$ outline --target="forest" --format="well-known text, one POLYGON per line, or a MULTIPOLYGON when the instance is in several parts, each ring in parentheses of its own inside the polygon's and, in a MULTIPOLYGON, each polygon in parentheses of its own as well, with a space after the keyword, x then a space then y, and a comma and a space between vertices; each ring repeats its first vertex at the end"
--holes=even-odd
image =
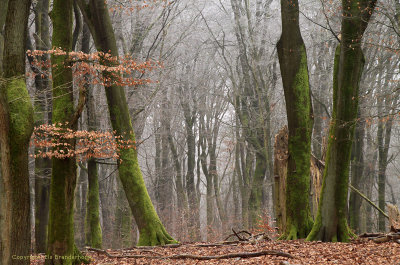
POLYGON ((254 264, 362 264, 365 256, 374 264, 394 264, 400 260, 400 71, 400 2, 393 0, 184 0, 0 0, 0 265, 23 264, 187 264, 248 261, 254 264))

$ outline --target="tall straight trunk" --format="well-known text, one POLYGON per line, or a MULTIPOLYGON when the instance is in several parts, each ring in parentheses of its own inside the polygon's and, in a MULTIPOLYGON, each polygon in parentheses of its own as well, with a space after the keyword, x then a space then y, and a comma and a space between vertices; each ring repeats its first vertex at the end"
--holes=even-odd
MULTIPOLYGON (((64 159, 52 158, 52 175, 50 187, 50 203, 48 233, 47 252, 49 259, 46 260, 46 264, 72 264, 75 259, 57 259, 56 256, 65 256, 74 255, 74 234, 73 230, 74 226, 73 222, 74 218, 74 193, 76 184, 77 172, 77 167, 75 157, 62 158, 64 159)), ((51 60, 53 67, 52 71, 53 81, 53 104, 52 123, 60 123, 73 130, 77 130, 77 120, 72 119, 76 115, 74 106, 72 69, 65 64, 68 55, 61 56, 52 56, 51 60)), ((53 2, 53 9, 51 14, 51 18, 53 23, 53 34, 52 43, 54 47, 59 47, 68 53, 72 48, 72 29, 73 17, 72 12, 73 0, 57 0, 53 2)), ((75 139, 65 140, 69 145, 71 149, 75 149, 75 139)))
POLYGON ((255 227, 262 217, 261 215, 262 199, 263 182, 267 169, 267 164, 266 157, 258 152, 256 152, 255 159, 255 169, 253 177, 253 180, 251 184, 251 188, 248 205, 249 211, 249 223, 253 227, 255 227))
POLYGON ((161 100, 161 111, 160 115, 161 125, 160 131, 161 137, 161 170, 157 176, 156 195, 158 208, 158 212, 163 222, 167 227, 171 227, 173 218, 173 186, 172 188, 173 183, 170 158, 170 151, 168 137, 168 129, 170 126, 170 120, 168 106, 168 99, 167 92, 165 92, 161 100))
POLYGON ((213 184, 215 200, 218 211, 220 218, 222 227, 222 231, 225 233, 227 230, 227 217, 226 210, 222 202, 221 196, 221 192, 219 182, 219 178, 217 170, 217 166, 216 147, 216 138, 213 143, 213 147, 211 148, 209 152, 210 158, 210 167, 209 171, 213 179, 213 184))
MULTIPOLYGON (((388 163, 388 156, 391 137, 391 132, 393 121, 393 116, 391 113, 387 113, 388 117, 385 117, 382 113, 382 109, 383 99, 378 97, 378 108, 379 116, 377 136, 378 152, 378 204, 379 208, 385 211, 386 203, 385 194, 386 196, 386 171, 388 163)), ((386 229, 386 223, 385 216, 379 213, 378 222, 378 230, 384 232, 386 229)), ((385 99, 386 106, 390 100, 387 96, 385 99)))
POLYGON ((290 239, 305 238, 309 232, 312 226, 312 221, 309 200, 310 174, 311 138, 313 124, 312 113, 312 109, 307 62, 306 48, 302 39, 299 26, 299 10, 298 1, 281 0, 282 30, 282 34, 277 46, 286 103, 286 108, 289 134, 288 143, 288 153, 289 151, 286 188, 286 229, 283 234, 282 238, 290 239))
MULTIPOLYGON (((100 199, 99 193, 98 170, 96 160, 92 158, 88 162, 88 188, 86 214, 86 233, 85 237, 86 245, 96 248, 101 248, 102 244, 102 233, 100 223, 100 213, 99 209, 100 199)), ((93 89, 90 89, 90 84, 86 82, 84 85, 88 88, 84 90, 89 91, 89 95, 86 106, 87 108, 87 122, 89 131, 95 131, 98 126, 95 109, 95 101, 93 89)), ((82 33, 82 45, 81 49, 83 53, 90 54, 90 32, 86 23, 84 23, 82 33)), ((89 81, 89 75, 84 78, 89 81)))
POLYGON ((349 169, 351 150, 357 116, 359 91, 359 84, 364 65, 364 56, 361 47, 361 40, 375 6, 376 0, 359 2, 342 0, 343 13, 341 31, 342 40, 335 54, 333 84, 333 107, 325 169, 324 174, 319 207, 317 216, 312 230, 307 238, 309 240, 336 241, 344 242, 349 241, 352 234, 348 226, 346 217, 348 198, 349 169))
MULTIPOLYGON (((36 252, 41 253, 45 253, 46 249, 47 235, 47 230, 49 211, 50 179, 51 177, 51 161, 49 158, 37 157, 35 159, 35 236, 36 252)), ((50 88, 49 69, 45 66, 50 57, 46 54, 38 56, 36 58, 43 66, 35 71, 35 82, 37 98, 35 101, 35 126, 39 126, 46 123, 51 123, 48 116, 46 115, 51 109, 48 97, 50 88)), ((49 16, 49 0, 39 0, 35 7, 35 30, 36 28, 35 38, 36 50, 48 51, 50 47, 49 16)))
POLYGON ((9 0, 5 25, 4 44, 4 72, 0 73, 0 128, 0 157, 1 161, 0 168, 0 197, 0 223, 1 227, 0 242, 0 264, 30 264, 29 259, 23 260, 12 259, 13 255, 29 257, 31 247, 30 228, 30 203, 28 157, 29 142, 33 128, 33 109, 25 82, 25 48, 30 2, 29 0, 21 1, 9 0))
POLYGON ((118 248, 130 247, 134 244, 133 239, 132 227, 133 225, 132 214, 129 207, 129 203, 128 203, 123 189, 120 181, 116 181, 118 182, 117 189, 117 195, 116 202, 117 206, 115 214, 115 229, 114 233, 115 239, 115 243, 118 248))
MULTIPOLYGON (((138 226, 140 234, 138 245, 160 245, 176 242, 166 231, 155 210, 147 191, 139 165, 137 155, 137 150, 133 148, 119 150, 120 158, 118 165, 119 175, 132 212, 138 226)), ((83 1, 79 0, 78 3, 92 34, 97 50, 108 53, 116 57, 118 56, 118 51, 114 34, 106 3, 102 0, 90 0, 88 5, 83 1)), ((123 87, 115 84, 104 87, 105 89, 112 127, 115 132, 125 140, 135 141, 135 136, 132 126, 125 94, 123 87)), ((110 73, 102 72, 105 78, 116 79, 110 73)), ((103 63, 110 65, 109 62, 103 61, 103 63)))
POLYGON ((206 135, 209 132, 206 132, 204 120, 205 118, 203 113, 199 119, 199 147, 201 148, 201 152, 199 158, 201 165, 201 167, 206 179, 206 222, 207 236, 207 240, 210 241, 213 236, 214 218, 214 203, 213 180, 213 175, 210 171, 210 169, 207 165, 207 140, 206 135))
MULTIPOLYGON (((87 196, 86 219, 86 237, 86 245, 96 248, 101 248, 102 244, 102 233, 100 224, 99 203, 100 205, 99 189, 97 162, 93 158, 88 160, 88 192, 87 196)), ((94 128, 92 121, 88 121, 89 125, 89 130, 93 130, 94 128)), ((93 115, 93 110, 88 108, 88 117, 93 115)), ((93 104, 90 108, 94 107, 93 102, 88 104, 93 104)))
POLYGON ((87 188, 87 164, 79 163, 79 169, 77 179, 77 183, 75 191, 75 195, 74 218, 74 238, 77 248, 81 248, 85 246, 85 220, 86 216, 87 188))
MULTIPOLYGON (((364 159, 364 153, 363 146, 364 148, 365 125, 365 120, 360 118, 360 109, 359 107, 358 121, 356 126, 352 152, 352 169, 351 182, 352 186, 361 191, 362 181, 365 179, 363 175, 364 159)), ((353 191, 350 192, 349 207, 349 218, 350 226, 357 234, 361 233, 360 228, 360 211, 362 203, 360 196, 353 191)))
POLYGON ((4 72, 3 71, 3 60, 4 42, 4 31, 3 29, 5 24, 9 0, 0 0, 0 73, 4 72))
POLYGON ((239 180, 239 185, 241 197, 242 221, 243 227, 246 229, 250 227, 249 218, 250 215, 249 210, 249 204, 250 204, 249 200, 251 192, 251 185, 252 171, 254 163, 254 157, 253 150, 250 145, 246 145, 244 143, 239 144, 240 156, 240 162, 241 172, 239 180), (246 152, 244 151, 246 146, 246 152))
POLYGON ((187 223, 189 219, 189 207, 186 193, 184 188, 183 181, 182 169, 181 164, 175 144, 172 135, 170 127, 167 127, 168 141, 173 158, 176 176, 175 181, 176 191, 177 195, 178 217, 178 222, 180 222, 180 233, 182 238, 187 238, 188 233, 187 228, 187 223))
MULTIPOLYGON (((365 179, 363 182, 363 190, 368 198, 372 198, 374 184, 375 180, 377 159, 378 157, 378 153, 376 147, 375 141, 372 136, 372 127, 368 126, 366 129, 366 140, 367 145, 366 150, 366 157, 364 165, 364 173, 365 179)), ((365 204, 365 215, 363 219, 363 224, 366 232, 372 232, 376 231, 373 220, 372 213, 372 206, 369 204, 365 204)))
MULTIPOLYGON (((194 132, 194 126, 196 117, 195 112, 190 110, 189 104, 185 102, 186 103, 181 103, 183 109, 185 121, 185 125, 187 148, 187 170, 185 178, 186 180, 186 184, 187 194, 189 206, 192 210, 189 216, 189 233, 191 241, 196 241, 200 239, 200 204, 195 183, 195 165, 196 160, 195 156, 196 148, 196 144, 194 132)), ((200 166, 196 169, 200 170, 200 166)), ((198 162, 201 160, 199 158, 198 162)))

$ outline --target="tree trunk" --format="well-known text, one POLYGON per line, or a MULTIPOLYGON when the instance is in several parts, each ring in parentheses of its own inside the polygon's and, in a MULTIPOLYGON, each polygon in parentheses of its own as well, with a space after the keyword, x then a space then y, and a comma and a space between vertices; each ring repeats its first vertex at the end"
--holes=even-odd
POLYGON ((299 18, 298 1, 281 0, 282 28, 282 34, 277 46, 286 103, 286 110, 287 114, 289 135, 288 142, 288 153, 289 151, 286 190, 286 229, 283 234, 282 238, 290 239, 305 238, 309 232, 312 226, 312 221, 309 202, 310 172, 311 144, 311 137, 313 125, 311 100, 309 82, 306 51, 304 43, 301 36, 299 25, 299 18))
POLYGON ((81 248, 85 246, 85 224, 86 214, 87 192, 87 164, 80 163, 79 168, 77 179, 77 183, 75 191, 75 195, 74 218, 74 240, 78 248, 81 248))
MULTIPOLYGON (((377 138, 378 150, 378 204, 379 208, 385 211, 386 203, 385 194, 386 196, 386 171, 388 163, 388 156, 389 148, 391 137, 391 132, 393 121, 393 114, 389 111, 386 115, 382 113, 382 107, 383 101, 382 96, 378 98, 378 113, 379 117, 378 126, 377 138)), ((382 232, 386 231, 386 223, 385 216, 379 213, 378 222, 378 230, 382 232)), ((388 108, 388 102, 392 102, 391 101, 388 96, 385 99, 386 110, 388 108)))
MULTIPOLYGON (((101 248, 102 244, 102 233, 100 223, 99 205, 100 203, 99 191, 98 172, 97 164, 95 159, 91 158, 88 162, 88 188, 86 214, 86 245, 96 248, 101 248)), ((94 97, 93 90, 88 87, 91 85, 86 82, 84 85, 87 87, 86 91, 89 91, 89 96, 87 102, 87 117, 88 127, 89 131, 93 131, 97 129, 98 125, 96 117, 94 97)), ((83 26, 82 37, 82 52, 86 53, 86 54, 90 53, 90 32, 88 27, 85 22, 83 26)), ((89 80, 88 75, 85 80, 89 80)))
MULTIPOLYGON (((119 149, 120 159, 118 163, 119 175, 127 198, 140 232, 139 245, 160 245, 176 242, 166 231, 155 210, 147 191, 139 166, 136 149, 132 148, 128 149, 119 149)), ((109 53, 113 56, 118 56, 118 51, 114 34, 106 3, 101 0, 90 0, 87 6, 83 1, 79 1, 80 8, 90 29, 97 49, 104 52, 109 53)), ((125 94, 123 87, 114 84, 105 87, 107 101, 109 108, 111 123, 114 131, 125 140, 136 142, 132 126, 125 94)), ((103 71, 103 76, 112 80, 115 78, 109 73, 103 71)))
POLYGON ((189 209, 187 197, 183 184, 182 170, 181 165, 176 147, 171 132, 170 127, 167 127, 168 139, 169 144, 171 152, 173 157, 175 169, 176 176, 175 183, 177 196, 178 216, 178 222, 180 222, 180 230, 179 234, 180 234, 182 238, 188 239, 187 223, 189 219, 189 209))
POLYGON ((160 159, 161 165, 161 170, 157 176, 156 185, 156 196, 158 208, 158 212, 160 217, 164 224, 168 228, 172 228, 173 214, 173 187, 172 170, 169 153, 170 153, 169 143, 168 136, 168 129, 170 126, 170 120, 168 106, 168 101, 167 90, 163 95, 161 105, 160 121, 161 151, 161 155, 160 159))
POLYGON ((361 46, 361 39, 375 6, 376 1, 355 2, 342 0, 343 9, 342 28, 341 32, 342 38, 340 46, 337 49, 335 54, 333 84, 333 108, 325 170, 318 214, 312 230, 306 240, 338 241, 343 242, 349 241, 352 233, 349 229, 346 216, 348 191, 350 155, 357 115, 359 91, 359 84, 364 64, 364 58, 361 46))
POLYGON ((255 160, 256 166, 255 164, 255 169, 251 186, 248 209, 249 207, 249 223, 253 229, 255 228, 262 217, 261 212, 262 214, 262 197, 263 183, 267 169, 267 161, 265 156, 256 151, 255 160))
MULTIPOLYGON (((47 252, 49 259, 46 260, 46 264, 72 264, 75 259, 65 259, 57 258, 57 256, 65 256, 74 255, 74 234, 73 230, 74 226, 73 222, 74 210, 74 193, 76 184, 77 172, 76 160, 75 157, 63 158, 65 159, 52 158, 52 176, 50 188, 50 207, 49 216, 47 252)), ((72 70, 70 67, 66 67, 65 63, 68 58, 67 55, 59 56, 52 56, 52 65, 55 66, 52 70, 53 82, 53 123, 60 123, 73 130, 77 130, 77 122, 72 120, 75 114, 73 91, 73 83, 72 70)), ((73 1, 69 0, 61 1, 54 1, 51 16, 53 24, 53 39, 52 43, 54 47, 59 47, 68 53, 72 48, 72 30, 73 16, 72 11, 73 1)), ((69 144, 71 149, 75 149, 75 139, 70 140, 65 140, 69 144)))
MULTIPOLYGON (((365 120, 360 117, 360 108, 358 108, 358 121, 356 126, 352 152, 353 159, 352 160, 352 168, 351 185, 357 189, 361 191, 362 180, 364 179, 363 174, 364 152, 363 148, 364 144, 365 129, 364 131, 365 124, 365 120)), ((353 191, 350 192, 349 207, 349 214, 350 226, 357 234, 361 234, 360 227, 360 211, 362 203, 361 197, 353 191)))
POLYGON ((0 0, 0 73, 4 72, 3 71, 3 60, 4 42, 4 26, 6 21, 6 17, 7 13, 8 5, 9 0, 0 0))
POLYGON ((114 233, 115 239, 115 246, 118 248, 123 248, 130 247, 134 244, 133 240, 132 231, 133 220, 131 210, 130 212, 129 204, 126 198, 121 182, 117 180, 118 184, 117 185, 117 206, 115 214, 115 229, 114 233))
MULTIPOLYGON (((47 230, 49 211, 50 180, 51 176, 51 161, 49 158, 37 157, 35 159, 35 236, 36 252, 41 253, 46 253, 47 230)), ((39 126, 42 124, 51 123, 47 114, 52 110, 48 98, 48 92, 51 84, 49 78, 49 69, 45 67, 46 63, 50 58, 47 53, 36 58, 38 62, 42 63, 42 67, 38 68, 34 66, 36 93, 37 97, 35 101, 35 126, 39 126)), ((35 27, 36 31, 35 35, 36 50, 48 51, 50 47, 49 16, 49 0, 39 0, 35 7, 35 27)))
MULTIPOLYGON (((187 147, 187 170, 185 178, 186 180, 186 186, 189 208, 191 208, 191 212, 189 215, 189 233, 191 241, 196 241, 200 239, 200 204, 195 183, 195 174, 194 174, 196 158, 195 153, 196 152, 195 145, 196 147, 195 136, 193 130, 196 118, 196 114, 195 110, 191 110, 189 104, 186 102, 181 102, 184 114, 185 122, 186 137, 187 147)), ((182 94, 185 92, 181 90, 182 94)), ((200 168, 198 166, 198 171, 200 168)))
POLYGON ((29 142, 33 128, 33 110, 30 98, 25 83, 25 48, 30 2, 29 0, 21 1, 9 0, 5 24, 3 63, 5 67, 2 76, 0 86, 0 154, 1 161, 0 206, 0 223, 1 227, 0 242, 0 263, 5 265, 14 264, 30 264, 29 259, 23 260, 12 259, 13 256, 29 256, 31 245, 30 230, 30 203, 28 157, 29 142))

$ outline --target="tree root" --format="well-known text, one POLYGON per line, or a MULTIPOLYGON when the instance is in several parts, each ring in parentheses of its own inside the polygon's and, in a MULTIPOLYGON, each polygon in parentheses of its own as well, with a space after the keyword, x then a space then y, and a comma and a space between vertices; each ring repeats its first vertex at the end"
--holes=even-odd
POLYGON ((104 254, 110 258, 137 258, 160 259, 187 259, 206 260, 219 259, 242 258, 247 258, 263 256, 267 255, 271 255, 284 257, 291 258, 295 258, 294 256, 288 253, 272 250, 268 250, 257 252, 243 252, 226 254, 222 255, 210 256, 204 256, 188 254, 180 254, 168 256, 163 256, 157 253, 157 256, 143 255, 113 255, 106 251, 101 249, 91 248, 87 248, 88 251, 92 251, 104 254))

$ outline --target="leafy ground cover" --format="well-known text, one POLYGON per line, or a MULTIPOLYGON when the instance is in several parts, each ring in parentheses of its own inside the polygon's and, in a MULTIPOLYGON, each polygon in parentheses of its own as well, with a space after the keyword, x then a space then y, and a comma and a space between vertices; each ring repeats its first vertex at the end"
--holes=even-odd
MULTIPOLYGON (((238 264, 269 264, 292 265, 306 264, 310 265, 315 264, 359 264, 400 265, 400 244, 396 241, 381 243, 376 243, 365 238, 360 238, 349 243, 304 242, 304 240, 286 241, 266 241, 254 243, 246 242, 239 242, 227 244, 215 243, 217 244, 202 243, 174 245, 167 247, 135 247, 127 249, 110 250, 99 250, 87 248, 83 253, 91 258, 91 264, 105 265, 122 264, 238 264)), ((43 264, 44 260, 44 255, 31 261, 31 265, 36 265, 43 264)))

